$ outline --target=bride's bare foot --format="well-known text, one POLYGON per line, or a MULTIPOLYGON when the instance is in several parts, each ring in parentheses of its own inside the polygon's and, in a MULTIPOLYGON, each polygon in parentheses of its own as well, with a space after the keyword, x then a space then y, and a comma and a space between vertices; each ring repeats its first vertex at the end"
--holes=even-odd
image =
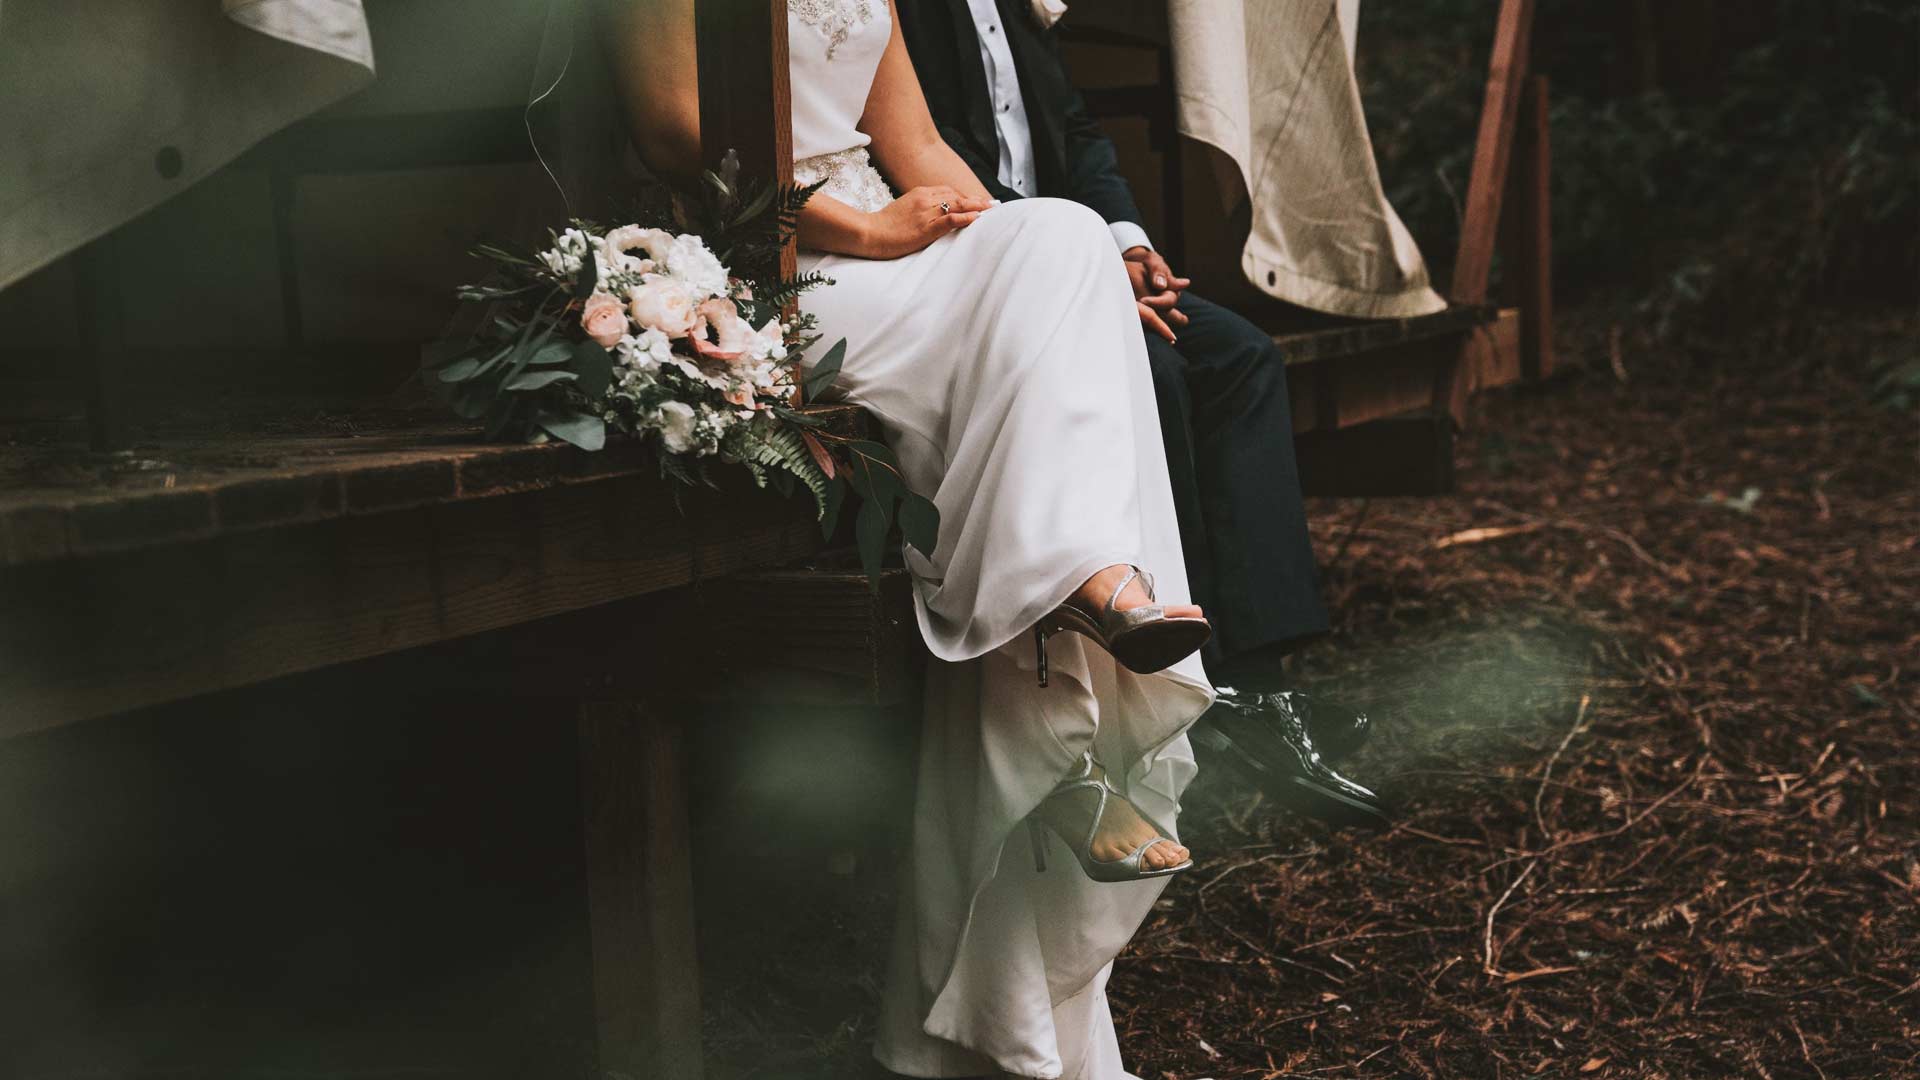
MULTIPOLYGON (((1070 599, 1085 611, 1096 613, 1103 611, 1109 598, 1131 569, 1127 564, 1116 564, 1099 571, 1078 589, 1070 599)), ((1126 586, 1115 603, 1116 610, 1123 611, 1153 602, 1141 577, 1135 576, 1126 586)), ((1203 609, 1193 605, 1167 605, 1166 614, 1173 618, 1204 618, 1203 609)))
MULTIPOLYGON (((1111 862, 1123 859, 1141 845, 1154 839, 1159 833, 1126 799, 1110 795, 1091 845, 1091 854, 1097 860, 1111 862)), ((1087 835, 1099 806, 1099 792, 1082 788, 1053 795, 1042 804, 1037 813, 1076 846, 1087 835)), ((1184 863, 1191 856, 1188 849, 1169 839, 1149 847, 1141 858, 1146 869, 1164 869, 1184 863)), ((1096 763, 1089 779, 1104 779, 1104 769, 1096 763)))

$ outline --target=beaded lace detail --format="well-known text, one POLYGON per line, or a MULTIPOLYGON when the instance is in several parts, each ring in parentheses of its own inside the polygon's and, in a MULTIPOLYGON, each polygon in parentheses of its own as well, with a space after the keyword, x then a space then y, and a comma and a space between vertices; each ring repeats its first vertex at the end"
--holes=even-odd
POLYGON ((886 182, 871 164, 867 150, 863 146, 803 159, 793 164, 795 182, 804 185, 826 180, 821 192, 859 210, 876 213, 891 203, 894 198, 886 182))
POLYGON ((803 23, 816 28, 827 40, 826 58, 831 61, 838 47, 846 41, 854 25, 869 23, 873 16, 870 0, 790 0, 789 13, 803 23))

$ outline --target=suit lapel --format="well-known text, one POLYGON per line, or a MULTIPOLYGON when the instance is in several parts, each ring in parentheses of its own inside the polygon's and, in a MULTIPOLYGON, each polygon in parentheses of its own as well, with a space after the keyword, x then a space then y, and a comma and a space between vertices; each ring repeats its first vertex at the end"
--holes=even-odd
POLYGON ((1034 146, 1035 163, 1040 185, 1039 194, 1061 193, 1065 186, 1065 104, 1069 90, 1043 36, 1048 32, 1039 27, 1026 0, 997 0, 1010 50, 1014 58, 1034 146))
POLYGON ((966 0, 931 0, 946 7, 952 22, 956 64, 968 133, 988 161, 998 160, 998 143, 992 113, 992 106, 980 53, 980 43, 966 0))

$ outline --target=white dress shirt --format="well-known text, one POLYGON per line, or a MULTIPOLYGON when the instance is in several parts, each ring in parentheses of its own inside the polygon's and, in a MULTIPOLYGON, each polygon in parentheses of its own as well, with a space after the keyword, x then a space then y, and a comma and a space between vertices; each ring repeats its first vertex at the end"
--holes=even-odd
MULTIPOLYGON (((1031 129, 1015 65, 1001 25, 1002 19, 994 0, 967 0, 976 30, 994 121, 998 149, 997 176, 1000 182, 1023 196, 1037 195, 1038 177, 1031 129)), ((1109 222, 1110 231, 1122 252, 1134 247, 1153 247, 1145 230, 1135 222, 1109 222)))

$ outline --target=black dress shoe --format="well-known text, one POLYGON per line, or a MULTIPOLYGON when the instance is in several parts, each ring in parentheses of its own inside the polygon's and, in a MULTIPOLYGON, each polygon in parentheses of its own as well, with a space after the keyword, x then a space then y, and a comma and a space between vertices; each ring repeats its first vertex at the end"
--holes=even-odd
POLYGON ((1302 721, 1313 746, 1326 762, 1336 762, 1351 756, 1372 733, 1372 721, 1366 713, 1343 703, 1295 690, 1261 693, 1239 691, 1229 687, 1218 687, 1217 700, 1259 709, 1267 706, 1267 699, 1277 699, 1292 710, 1302 721))
MULTIPOLYGON (((1191 732, 1191 742, 1207 755, 1243 777, 1282 804, 1331 824, 1381 826, 1389 825, 1389 817, 1378 794, 1336 772, 1325 762, 1299 706, 1303 698, 1297 693, 1257 694, 1224 693, 1191 732)), ((1344 709, 1334 716, 1349 715, 1358 719, 1361 738, 1369 726, 1364 715, 1344 709)))

